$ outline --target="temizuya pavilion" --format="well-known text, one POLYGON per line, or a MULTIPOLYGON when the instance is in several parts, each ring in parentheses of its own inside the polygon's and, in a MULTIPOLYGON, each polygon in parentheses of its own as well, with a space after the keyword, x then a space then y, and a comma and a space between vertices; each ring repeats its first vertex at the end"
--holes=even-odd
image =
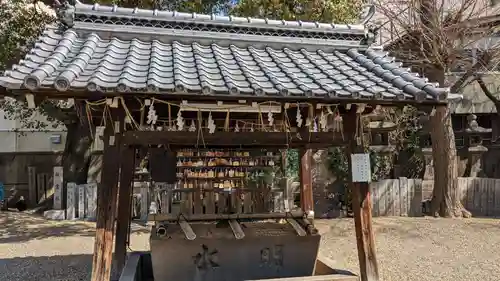
MULTIPOLYGON (((130 193, 136 147, 165 145, 171 148, 196 145, 203 130, 205 145, 249 147, 293 147, 306 151, 301 155, 301 207, 291 217, 307 221, 314 212, 310 172, 310 149, 335 145, 349 145, 351 153, 364 151, 357 138, 361 115, 378 106, 399 106, 411 104, 424 109, 446 106, 449 99, 458 97, 418 76, 378 49, 370 47, 376 34, 366 24, 373 14, 373 8, 360 23, 351 25, 193 14, 66 2, 57 9, 59 24, 47 27, 26 57, 0 76, 0 86, 4 95, 26 99, 31 106, 44 99, 70 99, 77 102, 93 102, 105 100, 101 108, 113 122, 108 122, 104 136, 104 156, 102 178, 98 190, 96 246, 94 256, 93 281, 109 280, 114 236, 116 240, 115 249, 118 266, 124 266, 128 228, 130 221, 130 193), (169 118, 171 108, 181 108, 175 111, 186 118, 197 114, 179 113, 183 106, 195 103, 211 108, 246 105, 250 108, 269 103, 278 104, 276 115, 303 116, 309 130, 303 131, 300 117, 290 122, 276 118, 275 123, 280 128, 261 120, 261 125, 250 131, 235 130, 234 120, 228 117, 224 125, 218 124, 208 132, 200 119, 193 130, 173 129, 144 129, 144 109, 153 102, 163 117, 167 103, 169 118), (347 139, 340 141, 324 122, 313 129, 312 124, 331 112, 332 106, 338 109, 347 139)), ((355 222, 362 281, 379 280, 371 224, 371 209, 368 182, 352 182, 355 222)), ((227 219, 244 218, 275 218, 281 215, 266 211, 257 211, 210 214, 205 204, 199 209, 196 205, 181 215, 190 223, 192 218, 219 219, 227 215, 227 219)), ((151 219, 169 221, 172 216, 162 214, 151 219)), ((182 230, 191 229, 185 223, 182 230)), ((198 118, 207 118, 199 112, 198 118)))

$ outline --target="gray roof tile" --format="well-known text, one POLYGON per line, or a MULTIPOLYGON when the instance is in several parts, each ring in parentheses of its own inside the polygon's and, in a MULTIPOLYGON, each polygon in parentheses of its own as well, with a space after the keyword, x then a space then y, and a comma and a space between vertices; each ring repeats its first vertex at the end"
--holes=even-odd
POLYGON ((54 88, 60 91, 76 90, 130 92, 216 94, 271 96, 312 97, 334 99, 338 98, 431 100, 444 101, 447 97, 446 90, 438 88, 400 66, 384 53, 360 45, 359 39, 365 35, 363 26, 278 21, 201 15, 77 4, 76 15, 77 24, 63 32, 53 27, 48 28, 26 57, 0 78, 0 86, 10 89, 21 89, 36 90, 46 88, 54 88), (209 41, 205 40, 212 32, 199 27, 199 23, 219 26, 218 35, 232 28, 238 28, 238 32, 251 33, 218 40, 216 35, 209 41), (152 29, 136 26, 149 22, 150 27, 157 25, 165 30, 173 29, 178 36, 151 36, 152 29), (174 30, 179 24, 190 25, 193 34, 202 34, 189 40, 184 30, 174 30), (117 31, 118 22, 130 24, 130 32, 117 31), (315 37, 320 32, 326 37, 312 48, 310 42, 321 39, 315 37), (344 35, 344 47, 337 48, 340 41, 331 36, 344 35), (259 34, 254 28, 263 30, 274 35, 259 34), (358 41, 353 45, 345 40, 358 41), (108 22, 114 17, 113 24, 103 23, 108 22), (261 41, 273 43, 265 45, 261 41), (291 38, 289 32, 295 32, 291 38))

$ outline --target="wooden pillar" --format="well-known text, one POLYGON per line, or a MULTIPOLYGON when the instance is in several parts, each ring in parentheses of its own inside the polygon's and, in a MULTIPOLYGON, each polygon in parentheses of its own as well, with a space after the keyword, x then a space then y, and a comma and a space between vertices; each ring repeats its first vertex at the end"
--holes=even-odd
POLYGON ((132 196, 133 190, 133 181, 135 169, 135 150, 132 146, 121 146, 120 185, 119 183, 118 202, 118 211, 116 223, 115 255, 116 263, 118 273, 121 273, 126 260, 127 246, 129 230, 131 219, 132 196))
POLYGON ((356 111, 356 105, 352 107, 343 118, 343 127, 348 139, 348 159, 350 180, 349 181, 349 186, 352 192, 352 201, 355 224, 356 240, 360 267, 361 281, 379 281, 378 266, 376 256, 373 230, 372 225, 372 206, 370 195, 370 187, 368 182, 352 182, 352 169, 351 154, 356 153, 365 153, 363 142, 358 143, 357 135, 360 120, 356 111))
POLYGON ((314 202, 313 198, 312 175, 311 169, 312 167, 312 149, 302 149, 299 151, 300 161, 300 168, 299 172, 301 184, 301 209, 309 216, 314 219, 314 202))
MULTIPOLYGON (((118 185, 118 177, 120 158, 119 144, 120 140, 115 133, 119 131, 121 122, 116 122, 112 125, 110 120, 108 120, 103 139, 104 140, 103 167, 101 181, 98 188, 97 197, 97 214, 96 233, 94 245, 94 249, 92 275, 91 281, 108 281, 111 277, 111 272, 113 247, 114 227, 117 199, 118 185)), ((119 120, 123 120, 122 115, 117 109, 112 109, 111 114, 114 121, 119 120)))

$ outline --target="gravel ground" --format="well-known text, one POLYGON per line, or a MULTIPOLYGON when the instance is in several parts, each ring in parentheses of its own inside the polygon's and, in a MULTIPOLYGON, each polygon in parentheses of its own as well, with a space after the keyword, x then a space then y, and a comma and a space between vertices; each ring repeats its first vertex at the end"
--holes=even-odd
MULTIPOLYGON (((500 219, 472 219, 456 220, 425 218, 394 218, 376 218, 374 224, 381 281, 433 281, 437 280, 500 281, 500 219)), ((85 281, 90 279, 91 257, 93 246, 94 224, 86 222, 51 222, 39 217, 21 213, 0 213, 0 281, 23 281, 27 280, 40 281, 85 281)), ((358 272, 358 266, 353 223, 351 219, 317 220, 317 227, 323 235, 320 252, 334 261, 336 268, 358 272)), ((131 242, 131 250, 148 250, 148 234, 146 228, 134 224, 131 242)))

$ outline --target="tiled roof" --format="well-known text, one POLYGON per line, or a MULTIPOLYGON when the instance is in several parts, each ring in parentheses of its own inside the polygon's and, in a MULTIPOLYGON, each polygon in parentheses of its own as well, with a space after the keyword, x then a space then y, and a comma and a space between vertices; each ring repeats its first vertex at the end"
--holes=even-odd
POLYGON ((313 97, 330 99, 355 98, 394 100, 443 101, 449 98, 446 89, 438 88, 413 74, 382 52, 371 49, 363 39, 365 35, 364 27, 356 26, 262 20, 175 13, 78 4, 72 27, 62 32, 54 27, 48 27, 35 46, 26 57, 0 78, 0 86, 10 89, 27 89, 32 91, 55 88, 59 91, 80 90, 89 91, 176 94, 183 93, 211 95, 274 96, 313 97))

